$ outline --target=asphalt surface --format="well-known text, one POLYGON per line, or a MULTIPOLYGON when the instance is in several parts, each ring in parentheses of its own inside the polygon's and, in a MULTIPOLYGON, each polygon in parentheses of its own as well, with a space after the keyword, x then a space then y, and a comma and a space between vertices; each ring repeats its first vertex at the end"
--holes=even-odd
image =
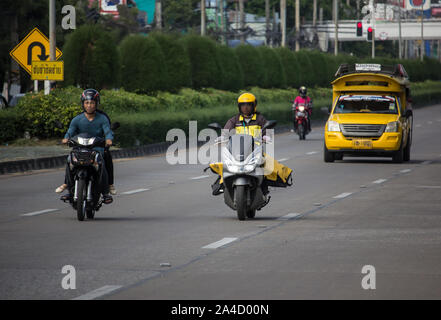
POLYGON ((293 188, 271 188, 271 203, 256 214, 256 219, 239 221, 233 211, 224 204, 222 196, 212 197, 210 185, 216 179, 212 173, 202 171, 204 165, 169 165, 163 155, 115 161, 116 186, 119 193, 113 204, 103 207, 92 221, 79 222, 73 209, 59 200, 54 190, 63 180, 64 174, 62 169, 46 170, 32 173, 0 176, 0 299, 282 299, 441 299, 441 105, 415 110, 413 143, 410 163, 393 164, 390 158, 349 158, 333 163, 323 163, 323 127, 316 127, 304 142, 290 132, 275 137, 276 158, 295 170, 293 188), (73 270, 62 274, 63 267, 69 265, 75 267, 74 289, 63 289, 73 270), (375 273, 371 271, 362 273, 364 266, 373 266, 375 273), (373 289, 363 289, 363 283, 369 283, 373 289))

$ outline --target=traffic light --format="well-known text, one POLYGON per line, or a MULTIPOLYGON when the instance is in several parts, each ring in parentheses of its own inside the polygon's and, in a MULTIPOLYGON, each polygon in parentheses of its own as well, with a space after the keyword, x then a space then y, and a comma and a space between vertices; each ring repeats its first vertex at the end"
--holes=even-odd
POLYGON ((367 41, 372 41, 373 37, 373 29, 372 27, 368 27, 367 32, 367 41))
POLYGON ((357 22, 356 27, 356 31, 357 37, 363 36, 362 35, 363 31, 362 26, 362 22, 357 22))

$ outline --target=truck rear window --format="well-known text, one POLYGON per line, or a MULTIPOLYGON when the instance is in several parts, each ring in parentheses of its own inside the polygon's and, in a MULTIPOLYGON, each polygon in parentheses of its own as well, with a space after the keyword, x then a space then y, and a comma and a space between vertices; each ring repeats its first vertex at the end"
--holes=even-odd
POLYGON ((334 113, 379 113, 398 114, 398 111, 396 99, 394 96, 363 95, 362 95, 343 95, 338 98, 337 104, 334 110, 334 113))

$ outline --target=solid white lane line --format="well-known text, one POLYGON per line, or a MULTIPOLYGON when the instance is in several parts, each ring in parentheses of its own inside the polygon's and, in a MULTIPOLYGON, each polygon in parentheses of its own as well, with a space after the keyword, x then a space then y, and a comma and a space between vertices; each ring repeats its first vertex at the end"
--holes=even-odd
POLYGON ((308 155, 312 155, 318 153, 317 151, 314 151, 306 153, 308 155))
POLYGON ((226 237, 228 238, 224 238, 216 242, 210 244, 203 247, 201 248, 206 249, 215 249, 220 247, 237 240, 239 238, 230 238, 226 237))
POLYGON ((441 189, 441 186, 417 186, 417 188, 422 188, 437 189, 441 189))
POLYGON ((388 180, 386 179, 379 179, 375 181, 372 182, 375 184, 380 184, 388 180))
POLYGON ((128 195, 142 192, 150 190, 149 188, 145 189, 137 189, 121 193, 121 194, 126 195, 128 195))
POLYGON ((413 171, 410 169, 405 169, 400 171, 402 173, 407 173, 413 171))
POLYGON ((277 220, 289 220, 301 215, 300 213, 290 213, 286 215, 278 218, 277 220))
POLYGON ((204 176, 200 176, 189 178, 192 180, 196 180, 203 179, 209 177, 209 175, 202 175, 204 176))
POLYGON ((72 299, 73 300, 92 300, 107 294, 118 289, 122 287, 123 286, 113 285, 108 285, 97 289, 88 293, 72 299))
POLYGON ((333 198, 338 199, 344 198, 352 194, 353 193, 342 193, 338 195, 333 197, 333 198))
POLYGON ((283 162, 289 160, 289 158, 282 158, 276 161, 280 162, 283 162))
POLYGON ((29 213, 23 214, 20 216, 32 216, 39 215, 52 212, 60 210, 58 209, 44 209, 46 210, 37 211, 29 213))

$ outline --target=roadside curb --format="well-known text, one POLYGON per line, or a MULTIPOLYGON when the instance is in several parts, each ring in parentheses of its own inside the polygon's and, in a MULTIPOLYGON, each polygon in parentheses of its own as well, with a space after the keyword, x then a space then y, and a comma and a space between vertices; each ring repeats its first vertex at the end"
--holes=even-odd
MULTIPOLYGON (((0 175, 37 170, 65 167, 67 155, 62 155, 60 156, 49 157, 12 161, 0 162, 0 175)), ((144 146, 115 150, 111 150, 111 152, 113 159, 133 158, 157 154, 165 153, 169 146, 173 144, 173 142, 161 142, 159 143, 151 144, 144 146)), ((277 134, 289 132, 292 126, 290 125, 284 125, 279 127, 276 127, 275 132, 277 134)), ((324 123, 324 120, 312 120, 312 125, 320 125, 324 123)), ((198 146, 202 145, 206 142, 200 141, 202 142, 198 142, 198 146)))

